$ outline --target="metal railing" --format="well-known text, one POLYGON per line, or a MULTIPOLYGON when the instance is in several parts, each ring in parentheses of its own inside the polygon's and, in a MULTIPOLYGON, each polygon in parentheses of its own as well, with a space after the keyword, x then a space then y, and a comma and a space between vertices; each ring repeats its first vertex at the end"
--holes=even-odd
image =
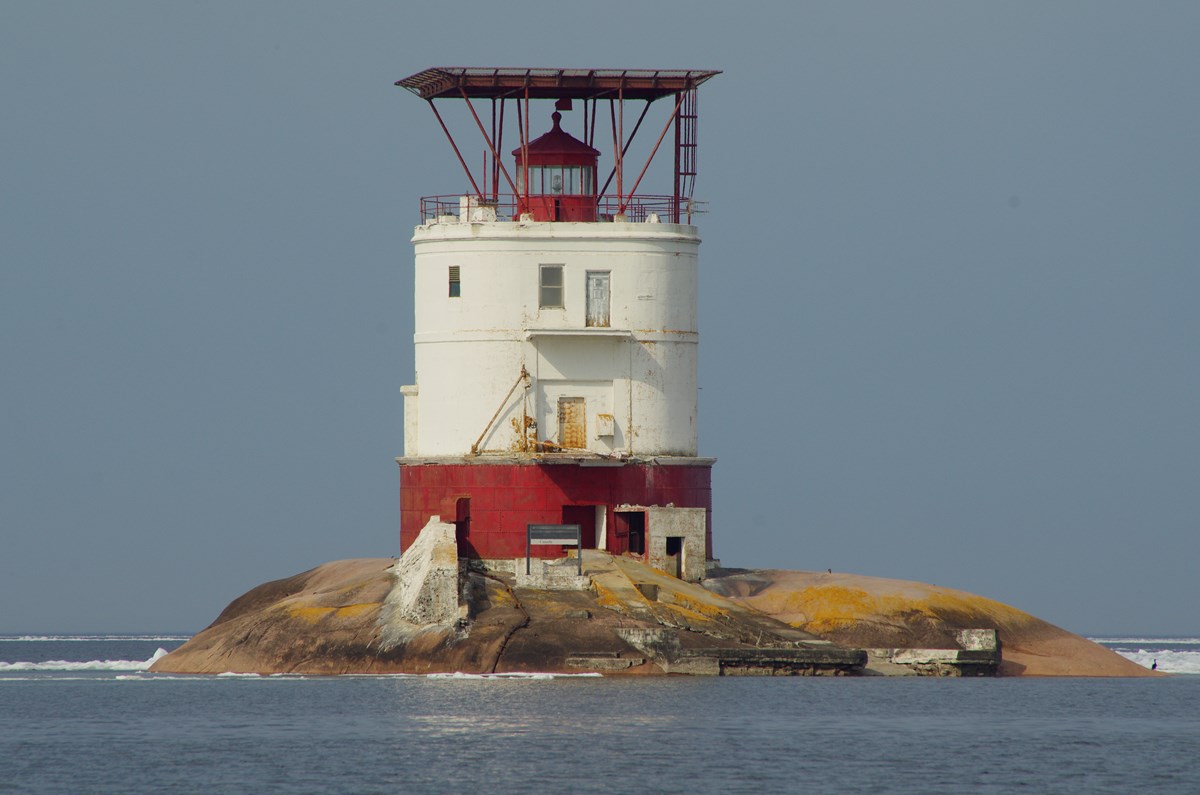
MULTIPOLYGON (((596 197, 597 207, 595 222, 612 221, 624 204, 624 216, 628 222, 645 222, 654 213, 662 223, 692 223, 692 214, 696 211, 693 200, 682 197, 640 194, 621 198, 611 194, 596 197)), ((422 224, 433 222, 444 216, 460 216, 463 210, 463 194, 421 196, 420 211, 422 224)), ((510 194, 500 194, 495 201, 470 197, 471 208, 493 208, 496 215, 496 220, 503 221, 517 220, 520 197, 510 194)))

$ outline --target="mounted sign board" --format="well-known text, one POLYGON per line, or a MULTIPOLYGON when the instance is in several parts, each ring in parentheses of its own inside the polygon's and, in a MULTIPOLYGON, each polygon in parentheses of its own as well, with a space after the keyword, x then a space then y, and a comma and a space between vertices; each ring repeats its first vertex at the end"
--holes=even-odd
POLYGON ((577 549, 578 575, 582 576, 581 526, 577 524, 562 524, 558 525, 544 524, 527 524, 526 562, 526 575, 530 575, 531 571, 530 551, 532 545, 552 545, 573 546, 577 549))

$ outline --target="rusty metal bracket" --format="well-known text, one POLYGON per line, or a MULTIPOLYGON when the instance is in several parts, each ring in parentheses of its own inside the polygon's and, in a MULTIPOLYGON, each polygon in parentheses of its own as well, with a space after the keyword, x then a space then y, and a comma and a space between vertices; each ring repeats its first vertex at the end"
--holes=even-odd
MULTIPOLYGON (((651 105, 651 101, 647 101, 643 108, 633 129, 621 148, 620 159, 623 161, 625 155, 632 144, 651 105)), ((614 165, 602 188, 598 191, 598 195, 604 195, 613 179, 616 174, 616 166, 614 165)))
MULTIPOLYGON (((466 92, 460 90, 463 97, 480 133, 491 152, 495 162, 500 166, 500 169, 505 179, 514 192, 517 190, 516 186, 507 171, 504 167, 500 156, 491 138, 487 133, 466 92)), ((482 193, 479 198, 484 199, 482 193)))
POLYGON ((480 452, 479 447, 485 437, 492 428, 515 390, 523 381, 527 381, 530 377, 524 365, 522 365, 520 374, 510 389, 506 394, 500 405, 478 438, 472 446, 470 451, 471 455, 479 455, 480 452))
POLYGON ((464 170, 476 194, 480 200, 484 200, 484 195, 480 190, 472 174, 470 169, 467 165, 446 125, 431 98, 427 102, 442 128, 453 150, 464 170))
POLYGON ((617 213, 623 213, 629 202, 635 194, 639 185, 655 156, 661 144, 676 118, 684 99, 685 94, 681 94, 680 97, 666 123, 647 160, 628 195, 624 200, 617 213))

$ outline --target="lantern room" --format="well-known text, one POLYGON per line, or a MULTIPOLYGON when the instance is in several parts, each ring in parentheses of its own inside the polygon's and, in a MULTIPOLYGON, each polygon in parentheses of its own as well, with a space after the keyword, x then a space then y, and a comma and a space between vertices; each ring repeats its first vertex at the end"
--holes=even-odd
POLYGON ((511 152, 516 158, 517 181, 524 199, 523 213, 531 214, 534 221, 578 221, 591 222, 596 220, 595 172, 599 151, 572 136, 561 128, 562 115, 558 108, 570 110, 570 100, 560 100, 552 117, 553 126, 551 130, 530 143, 527 147, 518 147, 511 152))

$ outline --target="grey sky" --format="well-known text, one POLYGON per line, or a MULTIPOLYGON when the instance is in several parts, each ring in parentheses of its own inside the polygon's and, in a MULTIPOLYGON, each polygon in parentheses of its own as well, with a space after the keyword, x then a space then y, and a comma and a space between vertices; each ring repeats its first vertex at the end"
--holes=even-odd
POLYGON ((0 6, 0 378, 0 631, 197 631, 246 588, 332 559, 397 553, 401 385, 411 381, 411 235, 419 195, 462 191, 465 180, 426 106, 391 82, 434 64, 722 68, 701 91, 699 198, 710 201, 701 224, 701 452, 720 458, 714 473, 715 550, 727 565, 841 570, 937 583, 994 597, 1079 632, 1198 633, 1200 491, 1200 273, 1200 105, 1200 4, 1178 3, 616 3, 589 5, 530 3, 6 3, 0 6))

